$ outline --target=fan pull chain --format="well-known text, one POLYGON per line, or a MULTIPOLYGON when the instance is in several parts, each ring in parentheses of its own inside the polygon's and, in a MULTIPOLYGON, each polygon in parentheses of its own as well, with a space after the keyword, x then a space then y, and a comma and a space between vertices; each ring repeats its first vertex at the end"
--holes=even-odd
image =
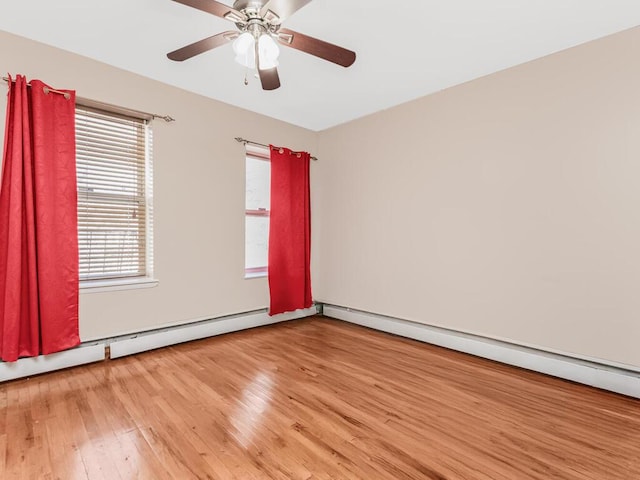
POLYGON ((249 82, 248 81, 248 68, 245 69, 244 85, 247 86, 249 82))

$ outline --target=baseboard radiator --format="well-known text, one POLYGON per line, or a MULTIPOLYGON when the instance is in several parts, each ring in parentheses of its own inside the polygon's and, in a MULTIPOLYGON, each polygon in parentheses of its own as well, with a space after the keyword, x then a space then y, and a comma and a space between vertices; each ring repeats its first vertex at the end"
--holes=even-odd
POLYGON ((640 399, 640 369, 618 365, 530 347, 372 313, 355 310, 347 307, 325 304, 317 304, 308 309, 271 317, 263 310, 249 312, 194 322, 188 324, 88 342, 70 350, 45 356, 21 359, 16 362, 0 362, 0 382, 22 378, 75 366, 121 357, 176 344, 310 316, 321 313, 326 316, 362 326, 462 352, 625 395, 640 399))
POLYGON ((117 358, 163 347, 214 336, 310 316, 317 314, 319 307, 313 306, 311 308, 269 317, 266 309, 221 317, 181 325, 116 337, 86 342, 76 348, 50 355, 19 359, 15 362, 0 362, 0 382, 12 380, 104 360, 108 358, 117 358))
POLYGON ((381 331, 466 353, 568 380, 640 399, 640 369, 607 363, 529 347, 409 321, 377 314, 355 310, 347 307, 324 304, 321 310, 325 316, 381 331))

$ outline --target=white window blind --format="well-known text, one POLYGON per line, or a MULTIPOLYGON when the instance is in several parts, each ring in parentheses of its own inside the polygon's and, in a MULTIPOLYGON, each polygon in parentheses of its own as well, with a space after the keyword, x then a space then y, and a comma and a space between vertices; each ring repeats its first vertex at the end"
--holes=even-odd
POLYGON ((76 109, 76 150, 78 198, 79 269, 81 281, 151 276, 152 256, 152 211, 151 130, 146 120, 78 105, 76 109))

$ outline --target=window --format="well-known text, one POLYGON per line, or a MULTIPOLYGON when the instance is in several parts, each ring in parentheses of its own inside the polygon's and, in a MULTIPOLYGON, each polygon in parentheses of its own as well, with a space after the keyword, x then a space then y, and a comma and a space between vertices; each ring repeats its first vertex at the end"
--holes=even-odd
POLYGON ((77 105, 76 110, 76 149, 78 200, 79 272, 82 286, 93 286, 130 283, 150 278, 152 271, 152 184, 151 151, 152 139, 151 130, 146 120, 108 111, 77 105))
POLYGON ((245 253, 245 278, 262 277, 267 275, 268 255, 269 219, 270 197, 270 172, 269 149, 247 145, 246 162, 245 253))

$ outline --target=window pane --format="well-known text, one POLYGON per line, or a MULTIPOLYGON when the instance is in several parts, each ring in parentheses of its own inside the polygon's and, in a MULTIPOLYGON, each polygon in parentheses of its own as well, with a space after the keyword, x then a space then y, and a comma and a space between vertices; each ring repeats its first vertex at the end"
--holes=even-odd
POLYGON ((86 280, 140 275, 145 269, 146 258, 145 253, 146 236, 144 204, 138 204, 115 197, 101 197, 84 193, 79 193, 78 230, 80 261, 80 278, 86 280))
POLYGON ((269 223, 269 217, 249 216, 245 216, 246 222, 245 233, 246 237, 245 260, 245 268, 255 268, 268 266, 268 245, 269 223))
POLYGON ((246 209, 249 210, 269 209, 270 203, 270 164, 268 161, 255 159, 247 156, 246 163, 246 209))

